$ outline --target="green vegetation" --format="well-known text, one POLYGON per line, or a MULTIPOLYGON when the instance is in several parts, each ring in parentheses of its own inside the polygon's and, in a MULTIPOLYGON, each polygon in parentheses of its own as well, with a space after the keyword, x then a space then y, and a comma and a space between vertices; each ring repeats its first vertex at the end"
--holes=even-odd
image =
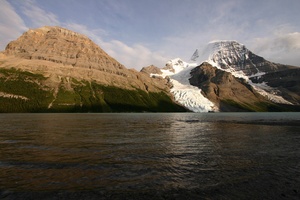
POLYGON ((81 81, 74 79, 70 79, 68 83, 63 77, 58 89, 48 87, 46 83, 47 78, 40 74, 35 74, 10 68, 12 69, 0 69, 0 97, 0 112, 184 112, 186 109, 173 102, 169 96, 163 92, 156 93, 143 91, 138 89, 134 90, 129 90, 111 86, 107 86, 101 85, 95 82, 81 81), (69 87, 65 86, 69 83, 69 87))
POLYGON ((236 111, 255 112, 276 112, 283 111, 281 106, 278 105, 273 103, 265 102, 253 102, 252 104, 248 103, 241 103, 234 101, 230 99, 225 99, 227 100, 223 100, 222 103, 224 106, 228 106, 236 109, 236 111))
POLYGON ((293 105, 279 104, 272 103, 268 102, 256 102, 252 104, 244 103, 239 103, 230 99, 226 99, 221 102, 221 106, 229 108, 228 107, 232 110, 236 111, 253 112, 299 112, 300 110, 300 106, 293 105))
POLYGON ((13 68, 9 69, 0 69, 0 92, 4 94, 11 95, 15 95, 11 98, 0 96, 0 112, 37 112, 43 110, 45 110, 53 97, 52 94, 49 90, 49 88, 41 88, 40 83, 42 81, 46 78, 39 74, 33 74, 29 72, 25 72, 13 68))
MULTIPOLYGON (((13 68, 9 69, 0 68, 0 112, 89 112, 186 112, 185 108, 173 102, 167 94, 163 92, 156 93, 152 92, 147 92, 139 89, 131 90, 124 89, 112 86, 105 86, 94 82, 82 81, 70 78, 68 81, 64 77, 58 85, 58 88, 54 88, 47 85, 47 78, 40 74, 35 74, 25 71, 18 70, 13 68)), ((266 112, 300 111, 300 106, 290 105, 284 105, 266 102, 240 103, 227 98, 220 103, 221 110, 226 111, 266 112)))
POLYGON ((227 100, 222 100, 220 103, 220 107, 221 111, 229 111, 227 110, 234 111, 240 111, 252 112, 256 111, 252 109, 247 106, 247 105, 239 103, 235 101, 230 99, 225 99, 227 100))
MULTIPOLYGON (((184 108, 176 104, 172 101, 168 95, 162 92, 158 93, 149 92, 149 93, 138 89, 134 90, 128 90, 116 87, 110 86, 105 86, 92 82, 83 81, 79 83, 81 84, 72 85, 74 91, 67 91, 61 87, 57 95, 57 98, 53 104, 53 106, 49 111, 57 112, 63 110, 71 112, 181 112, 186 111, 184 108)), ((77 81, 74 79, 73 83, 77 81)))
POLYGON ((126 90, 118 88, 111 86, 106 86, 106 87, 92 83, 92 87, 93 87, 95 91, 102 91, 102 95, 99 95, 100 99, 101 97, 113 111, 122 112, 128 112, 132 111, 137 112, 137 111, 152 112, 163 112, 182 111, 186 111, 185 109, 178 105, 173 102, 168 95, 162 92, 158 93, 148 92, 148 93, 142 90, 137 89, 135 90, 126 90))

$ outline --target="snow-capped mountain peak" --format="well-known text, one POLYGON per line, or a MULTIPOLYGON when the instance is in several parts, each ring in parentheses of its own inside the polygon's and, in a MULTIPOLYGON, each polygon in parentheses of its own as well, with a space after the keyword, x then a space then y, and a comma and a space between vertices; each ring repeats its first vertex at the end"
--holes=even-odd
POLYGON ((209 55, 208 60, 212 60, 214 62, 226 65, 228 65, 234 62, 240 62, 240 60, 244 60, 248 53, 248 49, 242 44, 241 44, 236 41, 213 41, 215 42, 210 42, 207 47, 207 48, 209 55))
MULTIPOLYGON (((156 76, 167 77, 172 86, 171 91, 177 101, 190 110, 196 112, 204 112, 222 110, 220 106, 221 99, 226 97, 225 101, 231 98, 245 106, 254 102, 254 106, 256 105, 254 101, 261 101, 254 93, 256 92, 265 97, 266 101, 282 104, 293 104, 284 98, 291 96, 298 96, 287 90, 280 90, 276 87, 274 87, 277 83, 272 75, 267 75, 276 72, 284 71, 290 68, 288 66, 270 62, 259 56, 251 52, 246 46, 235 41, 211 41, 201 53, 197 49, 191 59, 198 63, 189 63, 185 62, 179 58, 174 59, 167 62, 165 67, 157 71, 153 71, 149 76, 156 76), (247 98, 241 97, 247 93, 247 98), (238 78, 244 78, 243 82, 238 78), (230 72, 225 74, 221 71, 230 72), (217 77, 219 81, 215 82, 217 77), (268 81, 273 83, 269 85, 268 81), (206 83, 207 80, 212 81, 206 83)), ((284 77, 288 75, 281 73, 284 77)), ((286 74, 292 74, 290 72, 286 72, 286 74)), ((222 106, 227 104, 223 102, 222 106)))
POLYGON ((246 46, 235 41, 219 40, 221 41, 214 41, 210 42, 202 52, 201 61, 205 61, 218 68, 225 71, 232 73, 234 76, 247 79, 247 76, 255 74, 260 73, 260 71, 252 61, 252 57, 257 60, 260 60, 260 62, 264 62, 264 59, 255 55, 245 47, 246 46))

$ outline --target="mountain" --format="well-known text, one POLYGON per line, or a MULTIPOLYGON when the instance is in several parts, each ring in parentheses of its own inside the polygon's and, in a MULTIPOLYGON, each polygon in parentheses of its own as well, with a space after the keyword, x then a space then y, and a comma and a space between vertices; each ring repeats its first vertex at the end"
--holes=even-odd
POLYGON ((140 112, 144 111, 149 112, 157 112, 186 111, 186 109, 176 103, 173 99, 169 92, 168 80, 159 78, 151 78, 147 74, 128 69, 110 56, 91 40, 85 36, 75 32, 59 27, 46 27, 30 30, 26 32, 17 39, 9 43, 4 51, 0 53, 0 112, 140 112))
POLYGON ((176 100, 189 109, 195 112, 222 111, 299 111, 300 106, 299 89, 300 85, 299 78, 300 68, 271 62, 266 60, 250 51, 243 45, 235 41, 216 41, 208 44, 200 56, 200 64, 194 63, 187 63, 178 58, 168 62, 165 67, 161 69, 159 74, 147 69, 150 76, 158 76, 165 77, 173 85, 171 90, 176 100))
POLYGON ((300 86, 299 76, 300 68, 298 67, 286 65, 270 62, 248 50, 245 46, 235 41, 217 41, 215 42, 209 43, 206 49, 209 54, 207 62, 219 69, 232 73, 236 77, 242 78, 244 79, 261 94, 270 100, 276 103, 291 104, 299 105, 300 101, 299 90, 295 89, 300 86))

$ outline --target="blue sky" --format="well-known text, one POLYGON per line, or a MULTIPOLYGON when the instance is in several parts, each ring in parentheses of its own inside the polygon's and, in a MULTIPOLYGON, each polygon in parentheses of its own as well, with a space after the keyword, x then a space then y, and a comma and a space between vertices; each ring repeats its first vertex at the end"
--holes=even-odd
POLYGON ((196 48, 201 49, 209 42, 213 40, 235 40, 243 44, 255 53, 262 56, 271 61, 300 66, 300 0, 183 0, 50 0, 0 0, 0 50, 3 50, 9 41, 14 40, 29 29, 45 26, 59 26, 87 35, 104 50, 128 68, 140 69, 145 66, 152 64, 162 68, 168 60, 179 57, 188 62, 192 54, 196 48))

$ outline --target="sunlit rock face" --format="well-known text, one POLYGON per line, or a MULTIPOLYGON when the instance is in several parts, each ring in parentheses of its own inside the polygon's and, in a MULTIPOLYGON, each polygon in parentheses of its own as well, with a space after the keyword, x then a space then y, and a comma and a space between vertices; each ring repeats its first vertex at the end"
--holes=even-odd
POLYGON ((46 27, 30 30, 26 32, 16 40, 9 43, 4 51, 8 55, 12 55, 23 58, 28 59, 46 60, 58 63, 62 63, 67 65, 71 65, 75 67, 91 68, 101 70, 106 70, 115 71, 120 69, 124 69, 124 66, 119 63, 102 50, 102 49, 87 37, 78 33, 59 27, 46 27))

